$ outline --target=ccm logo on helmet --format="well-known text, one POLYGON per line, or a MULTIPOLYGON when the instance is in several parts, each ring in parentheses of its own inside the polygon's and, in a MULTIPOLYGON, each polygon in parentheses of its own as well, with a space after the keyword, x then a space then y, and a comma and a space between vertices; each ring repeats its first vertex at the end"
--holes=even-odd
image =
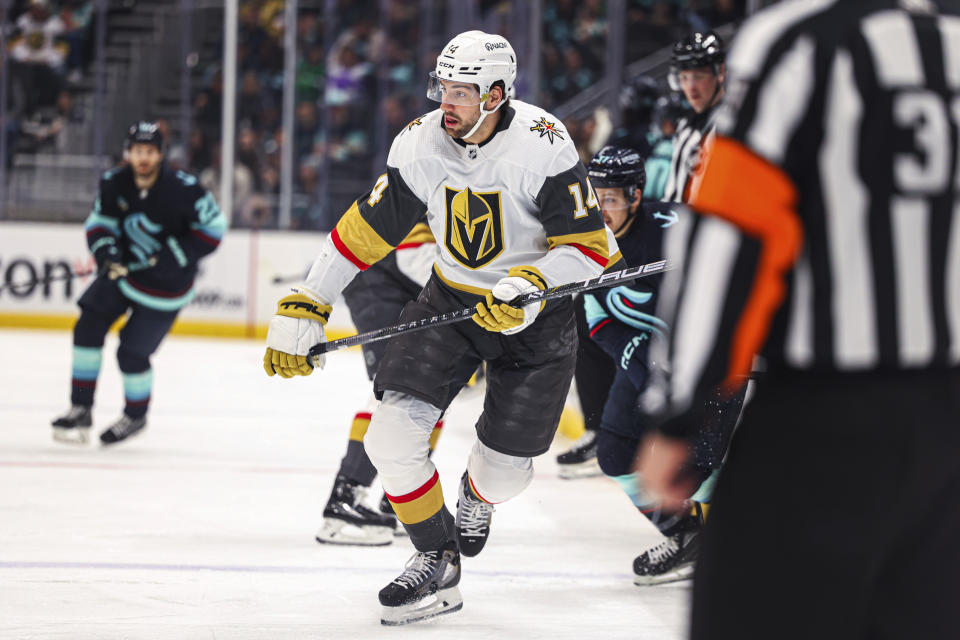
POLYGON ((491 43, 489 42, 484 44, 486 51, 491 51, 497 49, 503 49, 507 47, 507 44, 504 42, 495 42, 491 43))

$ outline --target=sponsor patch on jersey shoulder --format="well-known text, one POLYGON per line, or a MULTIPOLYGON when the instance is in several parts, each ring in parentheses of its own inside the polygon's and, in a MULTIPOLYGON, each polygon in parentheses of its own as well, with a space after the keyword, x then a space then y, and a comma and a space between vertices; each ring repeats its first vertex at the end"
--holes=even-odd
POLYGON ((564 132, 558 128, 556 123, 548 121, 542 115, 539 120, 534 120, 530 131, 539 133, 539 137, 542 138, 546 136, 552 145, 555 136, 560 140, 564 140, 564 132))

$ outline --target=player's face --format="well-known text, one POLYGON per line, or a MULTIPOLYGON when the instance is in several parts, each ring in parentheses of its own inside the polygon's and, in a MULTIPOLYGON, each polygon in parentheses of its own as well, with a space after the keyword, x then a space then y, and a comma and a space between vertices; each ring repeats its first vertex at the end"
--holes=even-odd
POLYGON ((443 112, 443 125, 446 132, 453 138, 460 138, 472 129, 480 117, 480 101, 481 95, 475 85, 444 80, 440 80, 442 87, 442 95, 440 108, 443 112))
POLYGON ((627 219, 633 208, 635 208, 635 203, 627 200, 622 188, 612 187, 614 188, 596 188, 595 190, 600 203, 602 213, 606 226, 615 232, 619 231, 627 219))
POLYGON ((128 151, 128 159, 136 175, 140 177, 147 177, 152 175, 157 171, 162 160, 162 154, 153 144, 133 144, 128 151))
POLYGON ((681 70, 676 74, 682 90, 687 101, 696 112, 700 113, 709 108, 718 97, 718 86, 721 80, 708 66, 693 69, 681 70))

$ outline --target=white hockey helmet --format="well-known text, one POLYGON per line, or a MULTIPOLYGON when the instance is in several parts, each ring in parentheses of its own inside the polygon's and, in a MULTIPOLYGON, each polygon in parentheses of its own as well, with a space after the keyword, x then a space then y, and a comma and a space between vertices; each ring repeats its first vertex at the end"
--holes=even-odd
POLYGON ((503 36, 472 30, 457 35, 445 46, 437 59, 435 70, 430 73, 427 97, 435 101, 468 106, 481 104, 487 100, 491 87, 498 81, 503 81, 505 98, 512 98, 514 94, 514 83, 517 73, 516 55, 510 43, 503 36), (446 92, 440 80, 468 83, 477 86, 479 92, 446 92))

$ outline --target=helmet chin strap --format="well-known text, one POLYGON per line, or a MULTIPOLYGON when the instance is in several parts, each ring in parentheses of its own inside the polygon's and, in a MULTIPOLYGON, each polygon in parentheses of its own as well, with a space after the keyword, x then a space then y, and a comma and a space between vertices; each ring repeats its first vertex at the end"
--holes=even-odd
POLYGON ((624 220, 617 229, 613 231, 615 238, 620 238, 629 229, 633 222, 639 209, 639 202, 632 203, 628 206, 627 215, 624 220))
POLYGON ((488 116, 498 111, 501 106, 506 102, 502 99, 492 111, 487 111, 483 108, 483 104, 480 105, 480 115, 474 126, 465 134, 459 137, 461 140, 465 140, 475 134, 486 118, 488 116))

